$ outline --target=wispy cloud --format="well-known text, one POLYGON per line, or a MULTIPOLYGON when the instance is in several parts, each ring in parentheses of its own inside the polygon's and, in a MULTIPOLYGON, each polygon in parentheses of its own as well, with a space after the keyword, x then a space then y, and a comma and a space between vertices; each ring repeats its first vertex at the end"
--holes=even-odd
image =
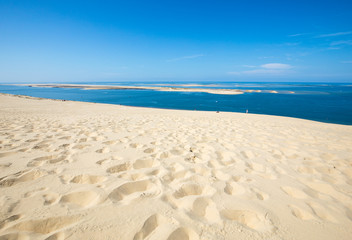
MULTIPOLYGON (((290 72, 289 70, 293 68, 294 67, 288 64, 278 63, 267 63, 269 64, 265 64, 258 66, 253 66, 257 69, 243 71, 235 72, 228 72, 228 74, 233 75, 282 75, 290 72)), ((247 66, 252 66, 250 65, 244 65, 247 66)))
POLYGON ((263 59, 276 58, 273 56, 260 56, 262 57, 258 57, 258 59, 263 59))
POLYGON ((184 60, 188 59, 192 59, 206 56, 203 54, 196 54, 194 55, 184 56, 180 57, 167 60, 165 61, 170 62, 184 60))
POLYGON ((326 34, 322 34, 315 37, 317 38, 321 38, 332 37, 339 36, 348 35, 352 34, 352 31, 349 31, 345 32, 339 32, 326 34))
POLYGON ((256 70, 245 71, 241 72, 248 75, 261 75, 259 74, 268 75, 280 75, 285 73, 285 70, 279 69, 254 69, 256 70))
POLYGON ((295 37, 307 35, 311 35, 313 33, 296 33, 298 34, 293 34, 287 36, 289 37, 295 37))
POLYGON ((284 69, 288 69, 292 68, 292 66, 288 64, 276 63, 267 63, 269 64, 264 64, 260 66, 261 68, 268 69, 280 69, 280 70, 284 69))
POLYGON ((331 42, 330 46, 331 44, 331 46, 346 45, 352 45, 352 40, 347 40, 345 41, 337 41, 331 42))

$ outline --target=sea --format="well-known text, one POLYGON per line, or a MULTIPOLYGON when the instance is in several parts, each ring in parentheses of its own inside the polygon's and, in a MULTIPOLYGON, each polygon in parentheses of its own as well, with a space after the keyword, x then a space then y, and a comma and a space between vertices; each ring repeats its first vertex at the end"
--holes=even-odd
MULTIPOLYGON (((291 117, 336 124, 352 125, 352 83, 264 83, 254 82, 250 83, 228 82, 197 82, 193 84, 203 85, 201 86, 188 86, 199 88, 235 89, 248 90, 262 90, 262 92, 247 92, 243 94, 235 95, 228 95, 214 94, 199 92, 172 92, 149 90, 87 90, 76 88, 53 88, 35 87, 0 84, 0 92, 4 93, 44 98, 90 102, 154 108, 171 109, 190 110, 194 111, 235 112, 259 114, 273 115, 291 117), (278 93, 270 93, 270 91, 275 91, 278 93)), ((192 84, 183 82, 83 82, 78 83, 72 82, 69 84, 136 86, 163 86, 180 87, 178 85, 192 84)))

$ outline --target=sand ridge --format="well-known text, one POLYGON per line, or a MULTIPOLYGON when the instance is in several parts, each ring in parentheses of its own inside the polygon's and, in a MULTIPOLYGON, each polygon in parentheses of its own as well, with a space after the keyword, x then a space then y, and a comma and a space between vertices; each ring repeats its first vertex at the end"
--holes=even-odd
POLYGON ((352 127, 283 117, 247 114, 185 111, 151 109, 66 101, 61 101, 0 95, 0 239, 212 239, 350 239, 352 222, 352 127))

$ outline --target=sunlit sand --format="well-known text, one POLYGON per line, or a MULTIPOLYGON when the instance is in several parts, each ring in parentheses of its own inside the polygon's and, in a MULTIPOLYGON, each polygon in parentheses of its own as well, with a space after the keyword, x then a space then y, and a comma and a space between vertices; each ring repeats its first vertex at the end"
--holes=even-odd
POLYGON ((0 98, 0 181, 0 239, 215 239, 352 239, 352 168, 351 164, 352 148, 352 127, 284 117, 251 114, 166 110, 91 103, 52 100, 2 94, 0 98))

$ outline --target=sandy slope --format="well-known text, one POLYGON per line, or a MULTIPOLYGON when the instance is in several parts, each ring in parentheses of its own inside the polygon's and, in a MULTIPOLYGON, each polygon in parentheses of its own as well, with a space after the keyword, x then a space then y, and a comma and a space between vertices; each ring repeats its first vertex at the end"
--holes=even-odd
POLYGON ((65 101, 43 100, 0 95, 0 239, 215 239, 352 239, 352 127, 281 117, 247 114, 163 110, 65 101))

